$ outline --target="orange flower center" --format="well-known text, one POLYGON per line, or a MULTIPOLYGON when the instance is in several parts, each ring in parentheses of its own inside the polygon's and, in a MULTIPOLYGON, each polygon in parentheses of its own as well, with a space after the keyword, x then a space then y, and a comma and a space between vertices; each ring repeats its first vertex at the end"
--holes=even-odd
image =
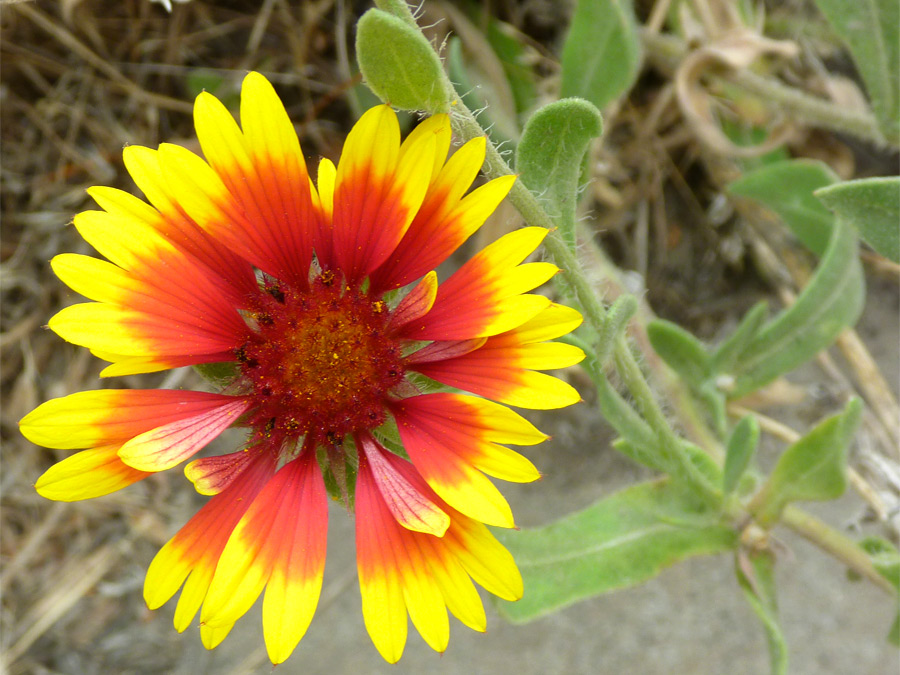
POLYGON ((298 290, 277 285, 260 294, 254 316, 257 325, 237 354, 244 376, 251 386, 257 402, 250 422, 263 437, 281 440, 310 435, 315 442, 339 442, 346 434, 379 426, 385 421, 384 400, 390 390, 403 380, 400 343, 390 336, 387 329, 389 315, 383 301, 372 298, 355 288, 342 287, 327 271, 314 280, 309 289, 298 290))

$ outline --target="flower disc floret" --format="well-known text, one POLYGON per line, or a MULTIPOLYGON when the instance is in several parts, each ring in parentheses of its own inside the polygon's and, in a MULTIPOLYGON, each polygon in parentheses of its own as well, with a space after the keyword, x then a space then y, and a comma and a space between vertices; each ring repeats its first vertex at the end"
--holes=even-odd
POLYGON ((404 379, 400 342, 389 334, 387 305, 358 288, 339 283, 329 270, 317 276, 309 288, 299 289, 292 286, 270 283, 257 299, 249 322, 255 326, 236 353, 244 379, 256 403, 250 422, 264 438, 278 441, 307 436, 307 442, 335 444, 349 434, 372 429, 384 423, 386 415, 384 403, 389 391, 404 379))

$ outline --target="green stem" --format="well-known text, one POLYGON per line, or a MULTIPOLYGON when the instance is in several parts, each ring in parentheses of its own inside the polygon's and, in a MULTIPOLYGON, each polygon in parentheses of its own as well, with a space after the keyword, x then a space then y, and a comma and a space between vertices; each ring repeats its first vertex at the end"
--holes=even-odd
POLYGON ((614 354, 617 370, 629 391, 635 399, 638 409, 657 434, 675 439, 675 435, 668 421, 662 411, 635 357, 624 336, 620 336, 614 350, 614 354))
POLYGON ((782 514, 781 522, 842 562, 849 568, 855 571, 892 595, 897 594, 891 582, 879 573, 872 563, 868 555, 853 541, 813 516, 793 506, 786 506, 782 514))

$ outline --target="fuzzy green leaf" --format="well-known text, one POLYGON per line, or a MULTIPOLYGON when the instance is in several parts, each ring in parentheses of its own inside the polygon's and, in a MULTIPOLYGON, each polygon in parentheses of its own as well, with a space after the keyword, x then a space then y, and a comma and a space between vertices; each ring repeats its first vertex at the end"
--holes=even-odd
POLYGON ((896 143, 900 140, 900 4, 895 0, 814 0, 819 8, 848 47, 855 64, 866 86, 876 117, 880 120, 885 134, 896 143))
POLYGON ((760 301, 747 311, 732 334, 717 347, 713 355, 713 365, 715 372, 719 373, 723 372, 728 373, 732 372, 737 361, 762 328, 767 315, 768 305, 766 301, 760 301))
POLYGON ((574 249, 576 206, 582 160, 591 140, 602 133, 602 119, 600 113, 592 103, 583 99, 571 98, 554 102, 538 110, 527 122, 517 149, 515 166, 523 183, 540 198, 545 209, 559 229, 569 246, 574 249))
POLYGON ((669 321, 658 319, 650 322, 647 327, 647 334, 654 351, 697 392, 704 384, 713 374, 711 357, 701 342, 689 332, 669 321))
POLYGON ((825 163, 813 160, 797 159, 770 164, 749 172, 728 186, 728 191, 732 194, 755 200, 776 212, 801 242, 819 256, 823 255, 827 247, 833 226, 834 216, 812 195, 815 190, 836 183, 839 179, 825 163))
POLYGON ((496 531, 498 538, 513 554, 522 573, 525 586, 524 597, 516 603, 497 601, 499 613, 514 623, 524 623, 584 599, 615 590, 634 586, 654 577, 665 567, 689 557, 732 550, 737 542, 735 530, 719 520, 716 512, 702 508, 683 491, 662 481, 632 486, 603 499, 588 508, 543 527, 518 531, 496 531))
POLYGON ((855 397, 847 405, 844 411, 827 419, 784 451, 763 488, 754 500, 758 505, 757 516, 761 523, 770 524, 776 521, 785 505, 793 501, 807 500, 822 501, 836 498, 845 492, 847 481, 846 465, 848 450, 862 414, 862 402, 855 397))
POLYGON ((629 90, 636 79, 640 68, 641 50, 631 0, 578 0, 568 35, 565 40, 561 57, 562 72, 561 97, 579 97, 587 99, 600 109, 629 90))
POLYGON ((359 19, 357 26, 356 53, 359 66, 367 84, 383 101, 406 110, 421 110, 431 113, 447 112, 448 106, 441 61, 432 46, 422 33, 399 18, 373 7, 359 19))
POLYGON ((844 329, 855 324, 864 306, 864 283, 861 265, 858 256, 858 244, 854 228, 838 220, 834 228, 829 246, 809 283, 792 306, 786 309, 763 327, 734 359, 733 368, 729 375, 735 379, 728 391, 729 397, 740 397, 756 390, 815 356, 820 351, 829 346, 844 329))
POLYGON ((815 195, 840 218, 855 226, 862 239, 872 246, 876 251, 895 262, 900 262, 900 177, 879 177, 844 182, 818 190, 815 195))
POLYGON ((760 432, 758 422, 754 416, 749 415, 742 418, 734 428, 727 442, 725 463, 723 473, 723 489, 726 494, 735 490, 756 452, 760 432))

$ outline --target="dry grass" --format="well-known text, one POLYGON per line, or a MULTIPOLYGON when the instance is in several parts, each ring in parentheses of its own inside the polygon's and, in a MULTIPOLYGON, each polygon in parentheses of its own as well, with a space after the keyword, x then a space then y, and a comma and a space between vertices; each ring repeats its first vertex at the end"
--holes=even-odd
MULTIPOLYGON (((352 81, 337 65, 335 32, 349 31, 348 16, 337 22, 333 0, 290 4, 281 2, 176 5, 170 17, 157 5, 137 0, 130 2, 34 2, 2 5, 2 255, 2 480, 2 518, 0 522, 3 664, 12 672, 113 672, 142 663, 142 671, 164 671, 176 661, 179 638, 165 621, 145 627, 148 611, 141 607, 140 590, 146 562, 192 509, 195 498, 184 482, 162 476, 101 500, 72 504, 49 504, 35 493, 31 484, 60 454, 32 446, 18 435, 17 421, 40 402, 87 388, 158 386, 166 376, 122 378, 112 384, 96 377, 102 365, 84 350, 71 348, 43 327, 54 312, 77 299, 51 273, 47 261, 61 251, 89 252, 69 223, 76 212, 93 207, 84 189, 97 184, 133 189, 119 157, 124 144, 155 145, 164 140, 192 144, 191 100, 201 87, 213 88, 218 96, 234 100, 244 72, 257 68, 276 82, 309 155, 335 155, 352 115, 342 95, 352 81)), ((164 386, 188 385, 192 374, 181 371, 169 377, 164 386)))

